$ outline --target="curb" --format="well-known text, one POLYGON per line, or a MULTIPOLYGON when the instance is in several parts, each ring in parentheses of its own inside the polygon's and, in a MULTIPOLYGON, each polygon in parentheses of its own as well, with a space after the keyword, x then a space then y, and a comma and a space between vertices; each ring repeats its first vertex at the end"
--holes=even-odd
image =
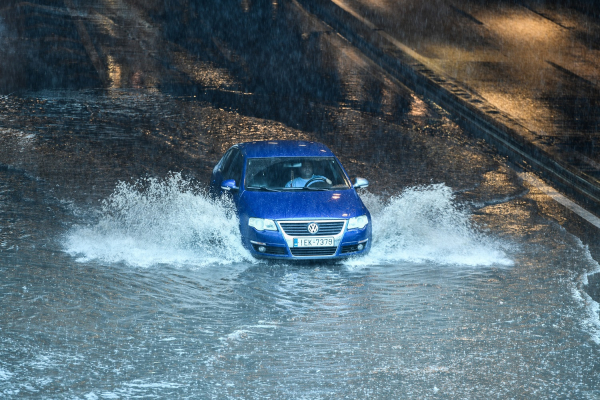
POLYGON ((417 93, 431 99, 452 114, 459 117, 463 125, 476 136, 481 137, 497 148, 500 153, 508 157, 510 161, 528 170, 534 171, 571 196, 596 214, 600 215, 600 181, 562 161, 554 149, 540 142, 535 134, 464 86, 435 72, 418 60, 418 55, 407 47, 352 10, 334 0, 292 0, 300 3, 302 7, 325 22, 387 72, 417 93))

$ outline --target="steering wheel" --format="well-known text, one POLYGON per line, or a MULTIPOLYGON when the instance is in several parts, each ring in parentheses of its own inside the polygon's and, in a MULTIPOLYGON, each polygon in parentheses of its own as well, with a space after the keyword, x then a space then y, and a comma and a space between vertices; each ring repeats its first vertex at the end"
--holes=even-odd
POLYGON ((326 183, 326 178, 322 177, 315 177, 313 178, 312 178, 308 181, 306 183, 304 186, 304 187, 308 187, 315 183, 326 183))

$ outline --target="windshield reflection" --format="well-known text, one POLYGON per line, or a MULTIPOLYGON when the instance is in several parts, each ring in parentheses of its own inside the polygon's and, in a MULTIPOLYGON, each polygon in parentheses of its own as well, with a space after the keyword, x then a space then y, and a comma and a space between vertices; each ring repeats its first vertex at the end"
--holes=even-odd
POLYGON ((285 190, 331 190, 348 189, 350 184, 338 161, 333 157, 277 157, 275 158, 252 158, 247 161, 245 180, 245 189, 250 190, 280 191, 285 190))

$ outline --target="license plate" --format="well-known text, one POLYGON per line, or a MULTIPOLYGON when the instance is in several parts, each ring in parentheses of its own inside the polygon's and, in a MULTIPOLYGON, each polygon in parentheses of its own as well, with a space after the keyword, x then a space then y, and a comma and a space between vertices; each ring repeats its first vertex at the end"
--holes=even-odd
POLYGON ((319 238, 293 238, 293 247, 327 247, 334 246, 334 239, 331 237, 321 237, 319 238))

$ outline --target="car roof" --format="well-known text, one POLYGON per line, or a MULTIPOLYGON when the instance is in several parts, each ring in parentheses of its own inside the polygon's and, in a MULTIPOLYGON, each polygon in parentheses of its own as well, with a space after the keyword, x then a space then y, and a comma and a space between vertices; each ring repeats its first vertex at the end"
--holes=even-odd
POLYGON ((269 141, 257 141, 242 143, 237 145, 247 158, 280 157, 331 157, 335 155, 329 149, 321 143, 309 141, 283 140, 273 140, 269 141))

